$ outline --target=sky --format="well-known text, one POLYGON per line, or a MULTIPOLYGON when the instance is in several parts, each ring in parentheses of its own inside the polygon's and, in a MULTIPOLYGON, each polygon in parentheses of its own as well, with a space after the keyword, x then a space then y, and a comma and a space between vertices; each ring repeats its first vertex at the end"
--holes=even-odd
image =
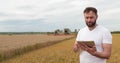
POLYGON ((120 0, 0 0, 0 32, 49 32, 53 31, 57 29, 64 30, 64 28, 68 28, 72 30, 70 31, 74 31, 74 29, 80 29, 86 26, 84 19, 84 17, 83 10, 87 7, 94 7, 98 9, 98 17, 97 24, 103 25, 103 26, 107 28, 111 31, 120 31, 120 6, 120 0))

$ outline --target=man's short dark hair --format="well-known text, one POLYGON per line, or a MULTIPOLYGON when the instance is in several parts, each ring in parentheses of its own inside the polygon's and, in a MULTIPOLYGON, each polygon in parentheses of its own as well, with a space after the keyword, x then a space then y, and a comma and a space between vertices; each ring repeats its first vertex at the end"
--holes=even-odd
POLYGON ((87 7, 84 11, 84 13, 90 13, 88 12, 93 11, 97 16, 97 9, 93 7, 87 7))

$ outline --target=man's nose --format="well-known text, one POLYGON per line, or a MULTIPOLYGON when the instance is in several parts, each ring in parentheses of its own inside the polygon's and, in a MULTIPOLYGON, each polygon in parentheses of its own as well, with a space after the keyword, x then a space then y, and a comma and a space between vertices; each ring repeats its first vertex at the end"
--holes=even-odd
POLYGON ((88 22, 92 21, 90 20, 92 19, 88 18, 88 22))

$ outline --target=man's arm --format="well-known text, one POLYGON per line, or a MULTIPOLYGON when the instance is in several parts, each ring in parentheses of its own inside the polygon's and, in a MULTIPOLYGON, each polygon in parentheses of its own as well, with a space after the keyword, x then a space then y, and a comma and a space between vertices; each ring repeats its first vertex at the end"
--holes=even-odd
POLYGON ((101 52, 97 52, 95 47, 91 48, 86 45, 81 43, 80 46, 81 49, 86 51, 92 55, 100 58, 109 59, 109 58, 111 54, 112 44, 108 44, 104 43, 103 46, 103 51, 101 52))
POLYGON ((73 51, 76 52, 79 50, 79 46, 77 42, 76 40, 73 46, 73 51))
POLYGON ((89 53, 92 54, 92 55, 100 58, 109 59, 109 58, 111 54, 112 44, 105 44, 104 42, 103 47, 103 52, 99 52, 95 51, 95 49, 94 48, 84 47, 87 48, 83 50, 85 50, 89 53))
POLYGON ((102 58, 108 59, 109 58, 111 54, 112 44, 105 44, 104 42, 103 47, 103 52, 95 52, 95 56, 102 58))

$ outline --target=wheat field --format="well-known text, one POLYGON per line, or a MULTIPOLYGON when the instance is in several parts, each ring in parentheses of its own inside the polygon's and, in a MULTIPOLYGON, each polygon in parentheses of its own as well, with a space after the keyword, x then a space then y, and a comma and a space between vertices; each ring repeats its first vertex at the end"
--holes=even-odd
MULTIPOLYGON (((15 58, 10 59, 2 62, 0 63, 79 63, 79 53, 74 53, 72 49, 74 41, 75 41, 75 38, 65 41, 62 42, 54 45, 50 46, 40 49, 27 53, 23 55, 18 56, 15 58)), ((106 62, 109 63, 119 63, 120 61, 120 54, 119 56, 120 50, 120 34, 114 34, 112 35, 113 37, 113 42, 112 51, 111 58, 106 62)))

